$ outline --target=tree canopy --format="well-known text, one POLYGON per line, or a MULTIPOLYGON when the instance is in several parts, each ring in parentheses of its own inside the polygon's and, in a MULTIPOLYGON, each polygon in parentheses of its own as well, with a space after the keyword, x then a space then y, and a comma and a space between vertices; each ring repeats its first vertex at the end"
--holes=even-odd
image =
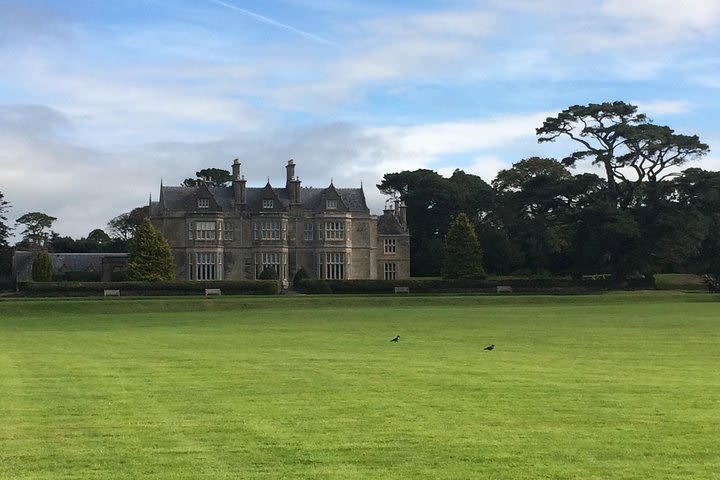
POLYGON ((411 237, 412 276, 434 276, 445 273, 455 262, 448 259, 447 238, 452 222, 463 212, 477 236, 485 271, 497 274, 525 274, 556 275, 611 274, 619 283, 631 276, 676 271, 706 273, 720 270, 720 198, 720 173, 691 168, 680 172, 678 168, 706 153, 709 149, 697 136, 677 134, 668 128, 645 123, 625 129, 620 157, 613 157, 612 166, 618 169, 615 202, 608 201, 608 180, 591 173, 573 174, 568 168, 569 163, 549 158, 530 157, 498 172, 490 187, 478 177, 457 170, 449 179, 429 170, 386 174, 379 187, 384 193, 399 197, 408 204, 407 214, 411 237), (469 183, 474 186, 464 189, 460 187, 469 183))
POLYGON ((227 186, 232 180, 231 173, 227 170, 215 168, 206 168, 196 172, 196 178, 186 178, 181 185, 193 187, 198 186, 201 182, 211 186, 227 186))
POLYGON ((130 211, 122 214, 110 220, 107 225, 110 232, 111 237, 126 241, 130 240, 138 226, 143 222, 143 220, 149 217, 149 206, 144 206, 142 207, 137 207, 130 211))
POLYGON ((564 135, 584 147, 561 160, 566 166, 574 166, 578 160, 590 159, 593 164, 599 164, 604 168, 607 184, 607 198, 612 203, 617 203, 617 181, 622 180, 619 174, 618 156, 626 153, 627 138, 631 126, 647 122, 647 115, 637 112, 637 107, 620 101, 595 104, 575 105, 563 110, 555 117, 548 117, 536 131, 539 142, 551 142, 564 135))
POLYGON ((56 218, 41 212, 31 212, 23 215, 16 220, 17 225, 23 225, 24 229, 21 233, 24 242, 26 242, 29 248, 43 248, 47 245, 51 232, 50 230, 56 218))

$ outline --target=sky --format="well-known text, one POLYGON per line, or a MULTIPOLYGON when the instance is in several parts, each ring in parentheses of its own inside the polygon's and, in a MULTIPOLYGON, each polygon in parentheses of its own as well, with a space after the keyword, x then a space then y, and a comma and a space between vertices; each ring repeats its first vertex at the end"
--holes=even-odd
MULTIPOLYGON (((678 133, 696 135, 711 147, 709 155, 687 166, 720 171, 720 3, 716 0, 421 0, 263 0, 0 0, 0 190, 11 205, 6 215, 11 226, 24 213, 39 211, 58 218, 52 229, 62 236, 83 237, 113 218, 158 198, 160 185, 177 185, 203 168, 229 169, 237 157, 249 187, 284 186, 286 161, 293 158, 303 186, 363 187, 372 213, 381 213, 386 198, 375 188, 386 173, 428 168, 448 177, 457 168, 491 182, 498 171, 531 156, 562 158, 574 149, 568 142, 538 143, 535 129, 547 118, 572 105, 621 100, 636 105, 656 123, 669 126, 678 133)), ((587 164, 576 170, 603 173, 587 164)))

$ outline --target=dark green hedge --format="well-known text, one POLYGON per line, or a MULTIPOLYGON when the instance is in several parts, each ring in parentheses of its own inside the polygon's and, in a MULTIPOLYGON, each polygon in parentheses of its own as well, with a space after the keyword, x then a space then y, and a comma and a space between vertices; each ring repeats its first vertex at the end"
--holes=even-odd
POLYGON ((539 279, 481 280, 462 279, 414 280, 410 279, 393 281, 387 280, 314 280, 308 279, 302 280, 296 288, 303 293, 314 294, 349 294, 353 293, 362 294, 393 294, 395 286, 408 287, 411 293, 497 293, 497 286, 511 286, 514 293, 576 293, 622 289, 654 289, 654 281, 645 279, 630 279, 620 286, 610 279, 584 280, 541 278, 539 279))
POLYGON ((53 282, 62 282, 66 281, 73 282, 101 282, 101 272, 83 272, 69 271, 61 274, 53 274, 53 282))
POLYGON ((204 295, 205 288, 220 288, 223 294, 235 295, 242 294, 275 295, 280 291, 279 281, 265 280, 256 281, 205 281, 161 282, 25 282, 18 284, 21 294, 37 296, 102 296, 105 289, 120 290, 122 296, 185 295, 204 295))

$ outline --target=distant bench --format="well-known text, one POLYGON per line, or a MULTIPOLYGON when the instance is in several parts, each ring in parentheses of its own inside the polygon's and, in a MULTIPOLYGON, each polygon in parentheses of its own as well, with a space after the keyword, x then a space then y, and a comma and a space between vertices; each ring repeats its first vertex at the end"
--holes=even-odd
POLYGON ((611 278, 613 276, 610 274, 595 274, 591 275, 583 275, 582 278, 584 280, 606 280, 611 278))
POLYGON ((497 286, 496 288, 496 292, 499 293, 512 293, 512 291, 513 291, 511 286, 497 286))
POLYGON ((209 289, 205 289, 205 295, 206 297, 212 295, 222 295, 221 290, 222 289, 216 288, 207 288, 209 289))
POLYGON ((395 287, 394 288, 394 293, 396 294, 401 293, 405 293, 409 294, 411 292, 410 291, 409 287, 405 286, 397 286, 395 287))
POLYGON ((104 291, 104 295, 105 297, 110 296, 120 296, 120 290, 118 289, 105 289, 104 291))

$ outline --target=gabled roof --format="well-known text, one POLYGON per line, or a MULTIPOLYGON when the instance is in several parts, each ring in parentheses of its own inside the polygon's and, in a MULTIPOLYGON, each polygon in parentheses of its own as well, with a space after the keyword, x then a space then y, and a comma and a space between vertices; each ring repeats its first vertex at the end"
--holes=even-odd
POLYGON ((289 202, 286 195, 285 198, 281 198, 279 194, 281 190, 285 193, 286 189, 274 189, 269 182, 262 188, 250 188, 246 190, 247 200, 247 210, 255 212, 266 212, 270 211, 274 212, 287 210, 289 202), (263 200, 273 200, 273 207, 269 209, 263 207, 263 200))
MULTIPOLYGON (((337 188, 331 186, 338 196, 347 211, 356 211, 369 212, 365 199, 364 192, 361 188, 337 188)), ((305 187, 300 189, 300 200, 306 210, 319 210, 321 211, 325 209, 324 201, 327 197, 328 189, 324 188, 305 187)))
MULTIPOLYGON (((202 187, 168 186, 161 186, 160 201, 151 203, 151 215, 157 216, 162 209, 178 211, 197 211, 198 189, 205 188, 221 211, 230 212, 234 210, 234 197, 232 187, 215 187, 202 185, 202 187)), ((267 197, 269 187, 278 201, 280 210, 286 210, 289 206, 289 194, 287 188, 273 188, 268 183, 265 187, 259 188, 250 187, 246 189, 246 203, 248 211, 255 212, 263 211, 262 206, 262 199, 267 197)), ((363 188, 338 188, 331 186, 338 196, 347 211, 369 213, 365 198, 363 188)), ((302 187, 300 191, 300 200, 305 210, 324 210, 324 200, 330 188, 302 187)))
POLYGON ((222 211, 222 208, 217 201, 214 194, 210 192, 209 187, 205 184, 200 184, 196 189, 194 198, 190 204, 186 206, 186 210, 214 211, 222 211), (199 208, 198 203, 198 199, 205 199, 209 200, 209 208, 199 208))

